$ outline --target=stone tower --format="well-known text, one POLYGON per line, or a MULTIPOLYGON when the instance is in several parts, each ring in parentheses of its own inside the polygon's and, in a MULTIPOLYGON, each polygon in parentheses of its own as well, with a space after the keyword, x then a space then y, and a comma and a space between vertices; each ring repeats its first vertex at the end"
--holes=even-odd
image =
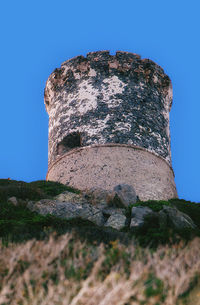
POLYGON ((172 103, 172 90, 171 81, 160 66, 148 59, 141 59, 139 55, 126 52, 116 52, 116 55, 110 55, 109 51, 89 52, 86 57, 78 56, 66 61, 50 75, 47 81, 45 91, 45 101, 46 109, 49 115, 49 148, 47 180, 57 181, 83 190, 98 187, 105 189, 111 189, 119 183, 132 184, 141 200, 155 199, 162 200, 177 197, 174 175, 171 165, 170 136, 169 125, 169 113, 172 103))

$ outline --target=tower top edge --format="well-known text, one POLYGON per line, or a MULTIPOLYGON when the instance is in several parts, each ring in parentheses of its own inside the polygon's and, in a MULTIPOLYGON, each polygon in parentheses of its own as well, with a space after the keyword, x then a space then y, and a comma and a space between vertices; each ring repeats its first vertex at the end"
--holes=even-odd
MULTIPOLYGON (((126 72, 136 69, 131 66, 135 63, 139 66, 139 69, 147 70, 149 69, 153 70, 157 73, 159 77, 163 78, 167 78, 168 82, 171 83, 169 76, 165 73, 163 68, 151 59, 147 58, 142 58, 139 54, 123 51, 116 51, 116 55, 111 55, 109 50, 102 50, 100 51, 89 52, 86 56, 80 55, 71 58, 61 63, 60 67, 55 69, 49 76, 46 83, 47 84, 49 80, 52 80, 52 75, 54 79, 55 74, 57 75, 56 78, 60 76, 64 70, 72 70, 78 67, 82 73, 86 72, 92 64, 100 64, 104 65, 108 64, 110 69, 115 70, 126 71, 126 72)), ((142 72, 138 70, 137 72, 142 72)))
POLYGON ((82 59, 95 60, 100 59, 104 60, 102 59, 108 60, 109 58, 111 59, 116 57, 117 58, 124 56, 123 57, 128 59, 129 58, 137 59, 141 59, 141 56, 138 54, 130 52, 122 51, 116 51, 115 55, 111 55, 109 50, 101 50, 99 51, 88 52, 86 55, 87 56, 80 55, 73 57, 65 61, 60 65, 62 66, 68 64, 68 63, 76 61, 82 59))
POLYGON ((99 51, 87 52, 86 56, 80 55, 70 58, 62 63, 61 64, 61 68, 65 66, 72 66, 72 65, 82 61, 89 61, 87 62, 94 61, 112 61, 116 59, 117 60, 125 62, 126 61, 131 62, 129 63, 136 61, 142 61, 140 62, 146 64, 148 63, 154 65, 161 73, 165 74, 164 69, 159 65, 152 60, 148 58, 141 58, 141 55, 140 55, 136 53, 124 51, 119 51, 119 50, 113 55, 111 55, 109 50, 101 50, 99 51))
POLYGON ((139 54, 123 51, 116 51, 115 55, 111 55, 109 50, 103 50, 101 51, 88 52, 85 58, 82 54, 67 60, 62 63, 60 68, 57 68, 51 73, 46 82, 44 99, 46 108, 48 113, 49 96, 60 87, 64 85, 66 86, 68 85, 67 81, 70 80, 71 83, 75 79, 79 79, 86 76, 91 77, 95 76, 100 73, 107 71, 108 75, 118 73, 117 75, 124 74, 133 77, 133 75, 136 75, 139 80, 142 76, 145 82, 149 82, 150 74, 152 78, 152 83, 158 83, 163 88, 165 88, 166 94, 170 95, 169 96, 169 104, 171 109, 172 99, 172 86, 171 81, 168 75, 164 72, 163 68, 149 58, 143 58, 143 60, 139 54))

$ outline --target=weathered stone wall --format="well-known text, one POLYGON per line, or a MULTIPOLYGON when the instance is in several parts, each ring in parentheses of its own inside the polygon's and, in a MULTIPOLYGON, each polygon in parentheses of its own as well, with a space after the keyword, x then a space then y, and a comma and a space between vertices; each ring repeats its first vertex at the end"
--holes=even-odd
MULTIPOLYGON (((90 175, 97 180, 96 169, 92 175, 89 166, 94 150, 83 150, 89 155, 84 158, 81 164, 76 160, 81 168, 74 166, 69 177, 69 165, 63 165, 63 161, 75 158, 77 147, 91 147, 95 145, 114 144, 136 146, 150 152, 149 158, 151 159, 152 153, 163 158, 162 163, 169 167, 167 171, 171 172, 170 134, 169 129, 169 113, 172 102, 172 88, 170 79, 164 72, 162 68, 149 59, 141 59, 139 55, 125 52, 118 52, 114 55, 110 55, 108 51, 90 52, 86 58, 82 56, 75 57, 65 62, 51 74, 46 84, 45 93, 45 103, 49 118, 49 172, 47 176, 48 180, 55 180, 74 185, 75 181, 79 181, 77 187, 82 187, 80 179, 76 176, 80 169, 84 167, 86 175, 90 175), (58 167, 64 178, 59 178, 58 167)), ((139 180, 141 176, 134 167, 135 163, 130 162, 127 166, 127 172, 120 176, 120 183, 125 183, 125 177, 130 175, 130 171, 134 171, 139 180)), ((106 176, 101 178, 112 184, 109 179, 116 181, 115 177, 119 171, 111 161, 110 174, 106 172, 106 176)), ((157 177, 148 183, 152 184, 154 180, 161 177, 159 173, 157 177)), ((174 179, 172 174, 170 183, 174 185, 174 179)), ((149 171, 144 165, 140 170, 149 171)), ((106 150, 101 150, 106 159, 106 150)), ((102 160, 102 167, 107 164, 102 160)), ((113 145, 112 155, 116 149, 113 145)), ((116 152, 118 157, 120 161, 120 153, 116 152)), ((93 180, 93 185, 96 185, 96 180, 93 180)), ((125 158, 121 153, 121 160, 125 158)), ((129 180, 134 181, 131 175, 129 180)), ((122 149, 122 153, 126 150, 122 149)))
POLYGON ((80 133, 82 146, 94 144, 116 143, 127 144, 134 144, 145 148, 162 156, 170 163, 169 111, 172 103, 172 94, 171 83, 168 77, 161 68, 153 62, 147 59, 142 59, 137 55, 124 52, 117 52, 115 56, 109 55, 108 51, 89 53, 86 58, 79 56, 63 63, 60 68, 55 70, 50 76, 47 82, 45 92, 45 102, 47 111, 49 114, 49 165, 58 158, 58 146, 66 136, 76 132, 80 133))
POLYGON ((106 145, 100 145, 89 147, 80 148, 67 153, 56 162, 49 170, 47 177, 48 180, 61 182, 82 190, 89 189, 95 186, 103 189, 110 190, 115 186, 123 182, 123 183, 132 185, 135 189, 136 193, 141 200, 155 199, 156 200, 166 200, 177 197, 176 187, 174 181, 173 171, 164 159, 146 151, 147 150, 120 144, 108 144, 106 145))

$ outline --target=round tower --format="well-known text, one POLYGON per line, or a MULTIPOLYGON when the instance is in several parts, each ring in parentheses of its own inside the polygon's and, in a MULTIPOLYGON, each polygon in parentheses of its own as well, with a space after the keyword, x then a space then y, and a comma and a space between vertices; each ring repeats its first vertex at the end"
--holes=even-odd
POLYGON ((82 190, 98 187, 105 189, 111 189, 118 184, 123 183, 133 185, 137 194, 141 200, 155 199, 164 200, 177 197, 174 175, 171 165, 170 136, 169 125, 169 113, 172 103, 172 90, 171 81, 160 66, 148 59, 141 59, 139 55, 126 52, 116 52, 116 55, 110 55, 109 51, 89 52, 86 57, 78 56, 66 61, 50 75, 47 81, 45 91, 45 104, 49 117, 49 147, 47 180, 57 181, 82 190))

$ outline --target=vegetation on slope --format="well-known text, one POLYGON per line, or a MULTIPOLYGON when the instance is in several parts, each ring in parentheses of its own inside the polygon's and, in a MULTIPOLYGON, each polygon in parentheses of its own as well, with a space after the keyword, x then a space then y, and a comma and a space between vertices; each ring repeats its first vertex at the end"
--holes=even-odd
POLYGON ((80 193, 80 191, 70 187, 57 182, 46 181, 44 180, 36 181, 28 183, 27 182, 12 180, 4 179, 0 179, 0 202, 5 202, 10 197, 14 196, 21 199, 38 200, 45 198, 51 198, 65 191, 68 191, 76 193, 80 193))
MULTIPOLYGON (((198 227, 198 230, 187 230, 176 232, 170 228, 161 228, 158 219, 147 218, 145 226, 141 229, 134 233, 129 231, 128 227, 121 232, 118 232, 109 228, 105 229, 99 228, 88 221, 84 221, 80 219, 72 220, 68 220, 59 219, 51 215, 43 216, 31 211, 27 209, 25 203, 29 200, 39 200, 45 198, 52 198, 66 190, 71 192, 80 193, 80 191, 56 182, 42 181, 37 181, 29 183, 4 179, 0 179, 0 237, 5 245, 10 242, 22 242, 31 238, 44 239, 48 237, 51 232, 55 232, 59 235, 69 232, 73 229, 77 231, 81 238, 85 238, 107 243, 115 237, 126 243, 134 237, 143 246, 150 246, 154 248, 161 244, 178 242, 183 238, 187 240, 199 234, 200 224, 200 204, 188 202, 177 199, 173 199, 168 201, 156 201, 138 202, 133 206, 143 205, 151 208, 157 212, 161 210, 163 205, 168 205, 175 206, 181 211, 189 215, 198 227), (20 206, 15 206, 7 202, 7 198, 14 196, 22 200, 20 206)), ((126 214, 130 219, 131 206, 127 210, 126 214)))
POLYGON ((0 258, 0 305, 32 305, 36 304, 45 305, 100 305, 104 304, 113 305, 140 305, 144 304, 159 305, 175 305, 192 304, 199 305, 198 289, 200 288, 199 279, 200 262, 199 257, 200 239, 197 238, 187 244, 180 242, 179 244, 162 246, 153 252, 134 244, 124 245, 117 240, 113 240, 108 244, 99 245, 94 241, 81 242, 75 233, 68 233, 58 237, 51 233, 49 240, 38 241, 34 239, 19 245, 11 243, 9 247, 1 247, 0 258))
MULTIPOLYGON (((61 305, 67 304, 72 305, 85 304, 89 305, 108 304, 140 305, 145 304, 159 305, 163 304, 168 305, 200 304, 198 296, 200 288, 200 262, 199 257, 200 241, 199 237, 192 239, 195 235, 199 235, 199 230, 191 232, 175 232, 171 229, 163 230, 156 221, 147 221, 145 226, 140 231, 133 233, 127 230, 120 232, 110 229, 99 228, 87 221, 79 220, 64 221, 49 215, 42 216, 32 212, 26 208, 25 200, 38 200, 44 198, 51 198, 66 190, 78 193, 79 191, 55 182, 38 181, 29 183, 0 179, 0 305, 22 305, 31 304, 52 305, 56 304, 61 305), (20 207, 7 203, 7 199, 13 196, 22 199, 20 207)), ((181 211, 189 215, 200 230, 200 204, 173 199, 168 201, 157 201, 139 202, 134 205, 142 205, 151 207, 155 211, 160 211, 163 205, 170 205, 175 206, 181 211)), ((130 217, 130 208, 126 212, 130 217)))

